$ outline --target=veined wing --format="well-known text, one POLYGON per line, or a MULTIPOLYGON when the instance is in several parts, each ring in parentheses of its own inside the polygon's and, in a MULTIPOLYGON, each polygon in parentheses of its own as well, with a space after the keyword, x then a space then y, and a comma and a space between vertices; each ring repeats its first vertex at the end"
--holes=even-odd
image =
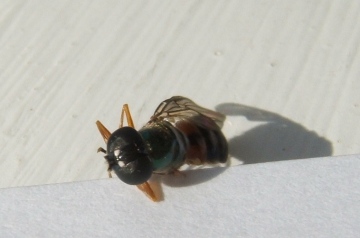
POLYGON ((225 119, 225 115, 202 107, 196 104, 189 99, 181 96, 174 96, 164 101, 159 105, 155 111, 153 117, 152 115, 151 120, 165 120, 169 121, 174 122, 179 119, 197 120, 197 124, 204 124, 204 126, 208 126, 206 122, 202 116, 212 119, 217 125, 217 126, 221 128, 225 119))

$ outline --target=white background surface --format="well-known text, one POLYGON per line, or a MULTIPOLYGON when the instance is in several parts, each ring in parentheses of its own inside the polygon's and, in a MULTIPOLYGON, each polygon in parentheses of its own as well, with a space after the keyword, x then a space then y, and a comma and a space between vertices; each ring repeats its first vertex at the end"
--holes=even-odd
MULTIPOLYGON (((266 167, 271 172, 280 163, 263 163, 282 160, 283 169, 299 164, 310 169, 314 177, 318 168, 307 160, 293 161, 296 159, 360 153, 359 121, 360 117, 359 21, 360 2, 354 1, 202 1, 15 1, 0 2, 0 146, 0 187, 4 188, 107 178, 106 165, 101 155, 95 153, 97 148, 105 145, 94 124, 99 118, 111 131, 117 128, 122 103, 129 103, 137 128, 145 123, 161 101, 174 95, 183 95, 202 105, 228 114, 224 130, 229 141, 232 164, 252 164, 253 169, 266 167)), ((78 185, 62 184, 55 188, 65 194, 78 185)), ((125 191, 129 188, 117 181, 101 180, 100 183, 108 183, 125 191)), ((35 198, 39 187, 11 190, 20 193, 33 191, 35 198)), ((197 186, 188 186, 183 194, 197 190, 197 186)), ((315 204, 320 204, 327 197, 324 191, 315 204)), ((185 200, 178 208, 191 207, 185 200)), ((239 205, 233 210, 240 214, 243 208, 239 205)), ((7 190, 0 190, 5 203, 7 190)), ((189 218, 192 214, 182 214, 182 219, 189 218)), ((245 196, 242 190, 236 190, 239 195, 245 196)), ((341 199, 332 202, 340 206, 341 199)), ((241 224, 249 230, 254 227, 241 224)), ((91 182, 84 190, 92 188, 91 182)), ((234 170, 245 170, 245 166, 234 170)), ((257 194, 250 194, 252 200, 257 194)), ((204 212, 203 208, 194 211, 204 212)))
POLYGON ((273 163, 270 167, 266 164, 237 166, 225 170, 218 168, 187 172, 187 177, 182 179, 171 177, 166 178, 164 187, 165 201, 160 203, 151 202, 134 188, 119 186, 119 182, 112 179, 21 188, 6 189, 1 192, 0 201, 0 212, 7 215, 0 218, 2 236, 7 237, 13 235, 19 237, 168 237, 357 237, 360 231, 359 222, 360 205, 359 200, 360 177, 358 171, 360 164, 360 156, 354 157, 321 158, 304 161, 298 160, 292 163, 283 162, 273 163))

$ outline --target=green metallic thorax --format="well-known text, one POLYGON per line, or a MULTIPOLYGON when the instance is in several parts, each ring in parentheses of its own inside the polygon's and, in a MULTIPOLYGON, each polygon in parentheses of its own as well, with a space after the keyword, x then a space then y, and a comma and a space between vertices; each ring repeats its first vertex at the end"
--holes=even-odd
POLYGON ((170 123, 162 121, 158 123, 154 122, 148 124, 138 131, 144 140, 147 147, 148 154, 152 160, 153 168, 154 172, 164 173, 171 172, 179 167, 184 163, 185 157, 185 141, 181 138, 184 138, 181 133, 174 127, 170 123))

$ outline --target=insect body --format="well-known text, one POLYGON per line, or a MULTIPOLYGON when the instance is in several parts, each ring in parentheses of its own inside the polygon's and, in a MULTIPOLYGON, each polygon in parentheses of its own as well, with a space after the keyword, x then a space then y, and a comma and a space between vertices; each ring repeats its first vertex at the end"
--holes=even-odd
POLYGON ((107 151, 100 147, 98 151, 106 153, 105 158, 109 165, 108 169, 109 175, 112 170, 125 183, 138 186, 138 188, 144 192, 154 201, 158 200, 147 182, 153 173, 166 174, 175 173, 184 164, 196 165, 220 163, 226 163, 228 156, 228 146, 225 138, 220 129, 226 117, 221 114, 197 105, 189 99, 179 96, 175 96, 162 102, 158 107, 148 123, 138 131, 134 130, 134 125, 127 104, 123 106, 119 128, 111 134, 102 124, 100 121, 96 121, 97 126, 107 145, 107 151), (123 125, 124 113, 129 126, 125 127, 123 125))

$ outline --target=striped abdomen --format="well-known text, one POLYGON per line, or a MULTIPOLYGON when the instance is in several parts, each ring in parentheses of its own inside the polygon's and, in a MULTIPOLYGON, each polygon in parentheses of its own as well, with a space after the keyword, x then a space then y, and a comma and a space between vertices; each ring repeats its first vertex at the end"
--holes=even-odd
POLYGON ((183 135, 187 138, 187 147, 186 152, 185 163, 195 165, 199 165, 209 163, 211 164, 216 163, 226 163, 228 156, 228 145, 226 140, 220 129, 213 120, 207 117, 203 116, 198 117, 187 120, 180 120, 173 124, 177 129, 181 131, 183 135))

